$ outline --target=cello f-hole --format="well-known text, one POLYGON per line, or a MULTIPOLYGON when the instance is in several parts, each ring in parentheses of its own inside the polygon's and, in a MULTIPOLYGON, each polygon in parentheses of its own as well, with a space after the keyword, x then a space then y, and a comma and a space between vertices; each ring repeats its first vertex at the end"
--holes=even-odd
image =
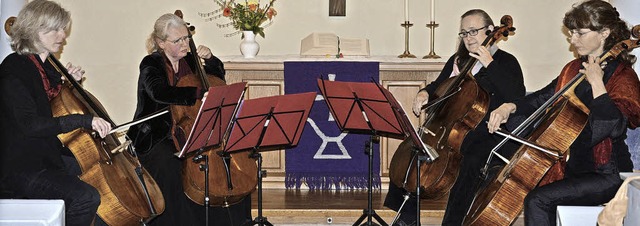
POLYGON ((449 133, 446 133, 446 128, 441 126, 439 129, 440 129, 441 133, 440 133, 441 135, 436 145, 441 149, 445 148, 443 147, 445 146, 440 144, 444 141, 443 140, 444 136, 449 133))

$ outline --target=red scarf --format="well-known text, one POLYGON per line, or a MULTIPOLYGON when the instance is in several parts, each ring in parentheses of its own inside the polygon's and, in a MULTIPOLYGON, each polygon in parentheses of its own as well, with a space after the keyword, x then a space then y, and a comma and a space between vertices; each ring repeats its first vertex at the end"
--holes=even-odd
MULTIPOLYGON (((620 63, 605 86, 609 96, 618 108, 629 120, 629 127, 638 127, 638 114, 637 109, 627 106, 630 103, 634 103, 638 104, 638 80, 636 76, 628 76, 633 74, 626 71, 628 69, 626 63, 620 63)), ((596 168, 608 163, 611 156, 612 146, 612 142, 611 138, 606 138, 593 147, 593 157, 596 168)), ((559 76, 556 91, 557 91, 572 79, 579 71, 581 64, 581 60, 577 59, 568 64, 563 70, 562 74, 559 76)))
POLYGON ((44 87, 44 89, 48 97, 49 102, 50 101, 58 95, 61 88, 61 84, 56 85, 55 87, 51 87, 50 81, 49 80, 46 74, 44 69, 41 64, 35 57, 35 55, 28 55, 28 57, 35 65, 37 67, 41 77, 44 87))
MULTIPOLYGON (((624 63, 620 63, 605 86, 609 96, 617 107, 628 120, 628 127, 633 129, 640 125, 640 82, 637 76, 631 67, 624 63)), ((596 168, 608 163, 610 161, 612 149, 612 138, 606 138, 592 148, 593 159, 596 168)), ((564 178, 564 171, 566 163, 566 154, 556 165, 555 163, 538 185, 542 186, 564 178)), ((581 64, 580 60, 576 59, 565 66, 557 82, 556 91, 569 82, 579 71, 581 64)))
POLYGON ((187 75, 192 74, 193 74, 188 64, 184 58, 180 59, 179 62, 179 67, 178 72, 175 72, 171 63, 167 57, 163 54, 165 61, 165 66, 168 77, 169 83, 171 86, 175 86, 180 79, 181 78, 187 75))

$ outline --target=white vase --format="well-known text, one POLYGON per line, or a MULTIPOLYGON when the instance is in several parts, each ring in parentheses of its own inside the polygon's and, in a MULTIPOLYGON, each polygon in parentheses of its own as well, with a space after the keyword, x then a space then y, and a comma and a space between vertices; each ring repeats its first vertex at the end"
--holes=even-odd
POLYGON ((251 31, 242 31, 244 36, 243 40, 240 44, 240 50, 244 58, 255 58, 255 57, 259 51, 260 47, 258 43, 256 42, 255 38, 255 34, 251 31))

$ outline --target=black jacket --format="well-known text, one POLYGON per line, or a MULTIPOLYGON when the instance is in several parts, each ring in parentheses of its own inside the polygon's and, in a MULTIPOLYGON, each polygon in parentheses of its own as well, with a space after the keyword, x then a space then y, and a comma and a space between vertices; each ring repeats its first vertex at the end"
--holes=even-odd
MULTIPOLYGON (((198 96, 196 87, 182 87, 170 86, 169 79, 166 69, 165 58, 163 53, 155 52, 144 57, 139 67, 140 72, 137 89, 137 105, 133 120, 147 116, 171 105, 193 105, 198 96)), ((131 127, 127 134, 132 140, 138 152, 145 152, 149 150, 160 141, 170 136, 172 122, 170 114, 166 114, 131 127)), ((216 57, 212 55, 212 59, 205 60, 205 70, 207 74, 216 76, 224 80, 225 71, 222 62, 216 57)), ((195 71, 196 66, 191 62, 194 62, 192 54, 190 53, 183 59, 188 62, 192 71, 195 71)))
MULTIPOLYGON (((25 55, 20 55, 13 53, 6 57, 0 66, 0 151, 1 177, 11 173, 30 171, 37 171, 45 169, 65 169, 60 156, 63 150, 63 146, 56 136, 61 133, 68 132, 81 127, 91 129, 92 115, 70 115, 59 117, 53 117, 50 103, 44 89, 42 78, 35 64, 25 55)), ((52 86, 59 84, 61 75, 57 73, 49 62, 41 62, 37 55, 36 58, 44 68, 52 86)))

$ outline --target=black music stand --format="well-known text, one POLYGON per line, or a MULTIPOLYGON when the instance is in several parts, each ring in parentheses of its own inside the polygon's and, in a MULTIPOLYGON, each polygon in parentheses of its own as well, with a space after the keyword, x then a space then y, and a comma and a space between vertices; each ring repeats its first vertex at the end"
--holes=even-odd
MULTIPOLYGON (((181 151, 178 153, 178 157, 182 158, 195 152, 195 156, 192 160, 197 163, 204 161, 199 167, 200 171, 204 171, 204 193, 205 219, 206 225, 209 225, 209 169, 209 160, 207 155, 202 154, 202 152, 216 146, 220 146, 231 127, 231 119, 236 112, 245 92, 246 82, 223 86, 217 86, 209 88, 208 96, 204 101, 201 106, 187 140, 181 151)), ((229 165, 230 165, 231 156, 225 152, 218 153, 223 160, 226 169, 227 183, 229 189, 233 189, 229 165)))
POLYGON ((367 221, 362 225, 378 225, 372 222, 373 217, 383 226, 389 225, 376 214, 372 207, 373 151, 373 143, 380 136, 392 137, 402 139, 407 135, 404 123, 399 116, 399 111, 402 111, 401 107, 388 91, 374 81, 370 83, 349 82, 329 81, 318 79, 318 86, 333 116, 341 131, 346 132, 369 134, 371 138, 365 148, 365 152, 368 156, 369 177, 368 186, 368 208, 363 210, 363 215, 352 225, 357 226, 367 217, 367 221))
POLYGON ((299 141, 311 107, 317 93, 311 92, 306 93, 292 94, 246 100, 243 103, 234 121, 228 141, 224 152, 230 152, 251 151, 251 157, 258 161, 258 216, 252 221, 244 225, 265 225, 272 226, 266 217, 262 216, 262 180, 266 175, 266 171, 262 171, 262 157, 260 152, 293 147, 297 145, 299 141))

